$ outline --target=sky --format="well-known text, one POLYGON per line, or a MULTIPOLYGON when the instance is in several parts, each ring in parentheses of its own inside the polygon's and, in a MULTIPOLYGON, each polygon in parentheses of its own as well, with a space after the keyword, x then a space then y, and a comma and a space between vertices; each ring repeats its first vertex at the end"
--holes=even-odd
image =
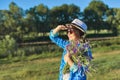
MULTIPOLYGON (((20 7, 25 10, 38 5, 40 4, 44 4, 46 6, 51 9, 52 8, 56 6, 61 6, 63 4, 74 4, 78 6, 79 8, 80 6, 80 10, 83 11, 89 4, 92 0, 0 0, 0 10, 3 10, 7 9, 8 11, 9 7, 9 4, 13 1, 14 2, 20 7)), ((102 0, 103 2, 111 8, 120 8, 120 0, 102 0)))

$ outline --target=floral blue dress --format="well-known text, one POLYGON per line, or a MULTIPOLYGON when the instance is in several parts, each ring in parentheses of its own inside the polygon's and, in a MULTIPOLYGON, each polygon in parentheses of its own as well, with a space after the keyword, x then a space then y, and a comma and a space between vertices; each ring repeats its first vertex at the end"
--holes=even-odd
MULTIPOLYGON (((53 31, 51 29, 50 34, 49 36, 52 41, 53 42, 64 50, 63 51, 60 67, 59 72, 59 80, 63 80, 63 74, 64 76, 63 71, 63 69, 66 64, 65 59, 64 61, 64 57, 66 53, 66 47, 70 42, 66 40, 61 39, 63 38, 58 37, 58 33, 54 34, 53 35, 53 31)), ((85 68, 81 67, 78 72, 78 69, 76 72, 70 71, 70 72, 69 75, 70 73, 69 80, 86 80, 86 74, 84 73, 84 69, 85 68)), ((88 52, 90 55, 92 59, 92 54, 90 49, 88 52)))

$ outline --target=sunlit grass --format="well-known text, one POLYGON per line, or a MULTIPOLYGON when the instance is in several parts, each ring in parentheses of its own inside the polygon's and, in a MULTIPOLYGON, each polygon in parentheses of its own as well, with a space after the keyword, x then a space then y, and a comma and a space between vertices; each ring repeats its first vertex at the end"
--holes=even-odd
POLYGON ((93 62, 96 67, 96 73, 91 73, 94 75, 92 76, 87 77, 90 79, 88 80, 120 80, 120 77, 118 76, 120 73, 120 65, 119 67, 120 61, 120 51, 119 50, 117 51, 113 51, 106 53, 104 53, 100 55, 99 53, 99 56, 97 52, 97 56, 95 53, 94 57, 95 55, 95 60, 94 58, 93 62))
MULTIPOLYGON (((62 52, 58 52, 50 53, 44 52, 40 54, 36 54, 26 57, 25 55, 22 59, 18 57, 14 58, 13 58, 10 60, 6 58, 4 59, 0 59, 0 80, 56 80, 58 79, 59 71, 60 60, 61 58, 62 52)), ((120 80, 120 75, 119 77, 120 71, 120 65, 119 67, 120 61, 120 45, 112 45, 110 46, 101 46, 92 49, 93 53, 93 57, 94 57, 93 61, 92 61, 95 67, 96 71, 97 72, 91 72, 92 76, 88 75, 88 80, 120 80)))
POLYGON ((48 80, 52 79, 51 80, 56 77, 57 79, 58 75, 57 77, 58 73, 57 75, 59 68, 59 63, 58 65, 59 61, 59 58, 54 58, 56 59, 52 58, 48 58, 50 59, 39 59, 31 61, 18 62, 14 63, 4 64, 0 66, 0 80, 45 80, 50 79, 48 80), (46 77, 47 76, 49 77, 46 77))

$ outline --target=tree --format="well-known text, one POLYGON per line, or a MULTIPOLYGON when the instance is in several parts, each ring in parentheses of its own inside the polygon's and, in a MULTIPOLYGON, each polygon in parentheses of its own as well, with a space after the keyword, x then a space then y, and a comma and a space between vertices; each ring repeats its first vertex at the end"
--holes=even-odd
POLYGON ((26 17, 23 19, 24 25, 28 30, 27 29, 27 33, 34 32, 36 32, 36 25, 35 20, 36 22, 35 18, 35 14, 36 16, 35 11, 35 7, 32 8, 28 9, 30 10, 26 10, 26 17))
MULTIPOLYGON (((4 24, 4 15, 2 10, 0 10, 0 35, 2 35, 0 36, 4 35, 5 28, 3 22, 4 24)), ((1 40, 1 37, 0 38, 1 40)))
POLYGON ((8 34, 13 37, 17 39, 18 40, 22 38, 23 36, 24 30, 24 26, 22 24, 22 20, 21 20, 23 17, 23 13, 22 15, 23 12, 24 11, 13 2, 11 2, 9 6, 9 10, 7 10, 3 11, 4 17, 4 26, 6 29, 5 35, 6 34, 7 35, 8 34))
POLYGON ((105 20, 109 23, 110 27, 111 31, 112 29, 113 34, 118 35, 118 33, 120 29, 120 9, 118 8, 110 8, 107 12, 107 20, 105 20))
POLYGON ((30 32, 35 32, 39 33, 39 32, 43 33, 43 36, 45 32, 46 33, 49 29, 49 22, 48 15, 49 11, 48 7, 42 4, 39 5, 29 9, 28 11, 27 9, 27 14, 26 18, 28 21, 28 25, 30 29, 29 28, 30 32))
POLYGON ((53 28, 59 24, 63 24, 71 22, 74 18, 79 18, 80 14, 80 8, 77 6, 73 4, 68 5, 66 4, 62 4, 64 5, 53 7, 50 11, 50 19, 51 23, 50 21, 51 25, 50 24, 51 28, 53 28))
POLYGON ((36 18, 37 30, 40 32, 44 33, 48 31, 49 31, 49 21, 48 17, 49 11, 48 7, 42 4, 41 4, 37 6, 36 7, 36 18))
POLYGON ((103 3, 103 2, 99 0, 95 1, 97 0, 93 0, 89 5, 89 6, 85 8, 84 13, 84 19, 87 24, 90 28, 88 29, 94 29, 95 31, 99 31, 100 29, 104 29, 105 27, 103 23, 104 23, 104 19, 106 18, 106 11, 108 10, 108 6, 103 3))

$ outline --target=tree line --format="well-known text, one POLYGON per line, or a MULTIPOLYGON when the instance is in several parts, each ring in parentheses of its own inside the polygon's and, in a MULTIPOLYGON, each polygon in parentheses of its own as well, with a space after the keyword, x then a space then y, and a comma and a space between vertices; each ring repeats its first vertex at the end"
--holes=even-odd
POLYGON ((44 4, 40 4, 36 6, 30 8, 26 10, 24 10, 16 4, 17 3, 11 2, 9 5, 9 10, 0 10, 0 39, 2 39, 7 35, 8 35, 16 39, 17 40, 19 40, 23 38, 23 36, 32 33, 39 33, 43 34, 43 36, 53 28, 60 24, 63 24, 70 23, 73 19, 78 18, 82 20, 89 26, 88 29, 90 30, 94 30, 96 34, 98 31, 105 29, 109 31, 112 31, 117 36, 120 29, 120 8, 108 8, 110 7, 102 2, 103 1, 97 0, 92 0, 89 5, 85 8, 83 12, 80 11, 80 7, 77 6, 73 4, 67 5, 69 4, 64 4, 60 6, 56 6, 50 9, 45 5, 44 4))

